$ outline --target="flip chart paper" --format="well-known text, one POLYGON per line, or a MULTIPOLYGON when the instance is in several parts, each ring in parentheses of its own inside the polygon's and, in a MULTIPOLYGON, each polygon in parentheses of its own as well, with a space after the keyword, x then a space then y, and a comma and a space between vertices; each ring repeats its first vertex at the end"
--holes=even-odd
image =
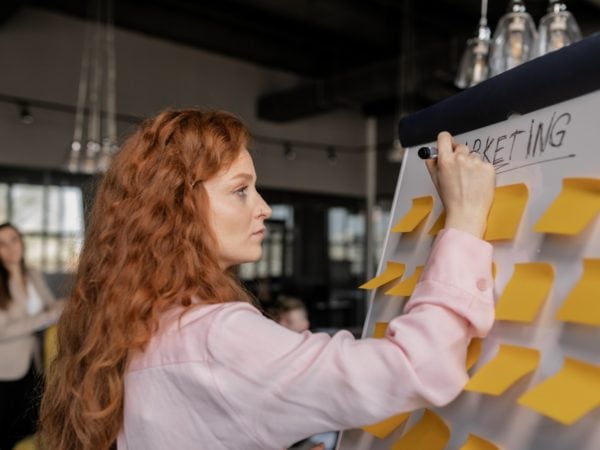
POLYGON ((488 216, 487 227, 484 236, 484 240, 504 240, 513 239, 517 231, 528 200, 528 188, 523 182, 515 184, 497 187, 493 203, 488 216))
POLYGON ((534 226, 534 231, 542 233, 547 233, 573 235, 580 233, 597 215, 600 211, 600 179, 588 178, 564 178, 562 190, 542 216, 534 226))
POLYGON ((388 322, 377 322, 375 325, 373 334, 373 338, 382 338, 384 337, 387 330, 388 324, 388 322))
POLYGON ((429 410, 425 410, 424 414, 420 421, 397 441, 392 445, 392 450, 443 450, 446 446, 450 438, 450 430, 447 424, 436 414, 429 410))
POLYGON ((559 310, 556 316, 558 320, 600 326, 600 259, 583 259, 584 269, 581 278, 569 294, 559 310))
POLYGON ((549 293, 553 283, 555 274, 553 266, 549 263, 538 262, 534 263, 519 263, 515 264, 513 274, 500 297, 496 306, 496 320, 502 320, 524 322, 530 322, 534 320, 540 308, 546 299, 549 293))
POLYGON ((401 413, 397 415, 391 417, 381 422, 375 424, 362 427, 362 431, 363 430, 381 439, 384 439, 403 423, 406 421, 410 414, 411 413, 401 413))
POLYGON ((499 450, 499 447, 487 440, 473 434, 469 434, 467 441, 463 445, 459 450, 499 450))
POLYGON ((400 278, 404 274, 405 268, 405 264, 391 261, 387 261, 386 270, 381 274, 373 278, 360 286, 358 288, 367 290, 374 289, 383 285, 395 279, 400 278))
POLYGON ((500 395, 513 384, 521 378, 536 369, 539 363, 540 357, 539 350, 510 345, 501 344, 497 355, 490 361, 478 370, 466 385, 464 389, 468 391, 479 392, 494 395, 500 395))
POLYGON ((391 232, 409 232, 414 230, 431 211, 433 206, 433 196, 416 197, 412 201, 412 207, 410 211, 392 228, 391 232))
POLYGON ((423 270, 424 266, 417 266, 414 273, 410 277, 402 281, 384 293, 386 295, 401 296, 410 296, 412 293, 418 281, 423 270))
POLYGON ((582 361, 567 357, 563 366, 555 375, 547 379, 525 393, 518 399, 518 403, 532 409, 565 425, 571 425, 588 413, 600 406, 600 366, 593 365, 582 361))

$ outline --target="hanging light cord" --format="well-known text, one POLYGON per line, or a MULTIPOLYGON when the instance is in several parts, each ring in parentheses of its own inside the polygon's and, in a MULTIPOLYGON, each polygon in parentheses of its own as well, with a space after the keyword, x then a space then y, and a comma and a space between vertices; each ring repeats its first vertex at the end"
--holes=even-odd
POLYGON ((482 0, 481 5, 481 11, 480 26, 487 26, 487 14, 488 0, 482 0))

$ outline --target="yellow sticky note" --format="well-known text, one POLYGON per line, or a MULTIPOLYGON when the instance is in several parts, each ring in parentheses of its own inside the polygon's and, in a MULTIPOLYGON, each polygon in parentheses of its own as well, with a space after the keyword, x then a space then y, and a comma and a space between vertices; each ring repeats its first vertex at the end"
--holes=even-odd
POLYGON ((417 266, 414 273, 410 277, 402 281, 384 293, 385 295, 398 296, 410 296, 412 293, 420 277, 423 270, 424 266, 417 266))
POLYGON ((600 211, 600 179, 588 178, 564 178, 562 190, 556 198, 538 221, 534 227, 534 231, 542 233, 549 233, 571 235, 579 234, 586 227, 589 222, 595 218, 600 211))
POLYGON ((446 212, 442 211, 429 231, 428 234, 436 236, 444 227, 445 225, 446 216, 446 212))
POLYGON ((518 399, 518 403, 532 409, 565 425, 571 425, 588 413, 600 406, 600 367, 581 361, 567 357, 561 370, 525 393, 518 399))
POLYGON ((478 370, 466 385, 464 389, 468 391, 479 392, 494 395, 500 395, 513 384, 521 378, 536 369, 539 363, 540 355, 539 350, 510 345, 501 344, 497 355, 490 361, 478 370))
POLYGON ((459 450, 499 450, 499 447, 487 440, 473 434, 469 434, 467 441, 463 445, 459 450))
POLYGON ((362 427, 362 430, 379 438, 384 439, 390 434, 399 426, 406 421, 410 414, 411 413, 406 412, 391 417, 381 422, 375 424, 362 427))
POLYGON ((523 183, 517 183, 496 188, 495 196, 488 217, 486 230, 484 236, 484 240, 496 240, 513 239, 516 233, 521 220, 522 215, 528 200, 528 191, 527 186, 523 183))
POLYGON ((503 320, 523 322, 530 322, 534 320, 539 310, 546 298, 552 286, 555 274, 553 266, 549 263, 537 262, 535 263, 519 263, 515 264, 513 274, 500 297, 496 306, 496 320, 503 320))
POLYGON ((377 276, 365 283, 358 287, 361 289, 374 289, 402 276, 405 270, 405 264, 391 261, 387 261, 386 269, 381 275, 377 276))
POLYGON ((583 263, 584 267, 583 274, 559 310, 556 316, 558 320, 600 326, 600 259, 584 259, 583 263))
POLYGON ((392 445, 392 450, 443 450, 446 446, 450 438, 450 431, 449 427, 438 415, 431 411, 426 409, 420 421, 397 441, 392 445))
POLYGON ((412 199, 412 207, 410 211, 392 228, 391 232, 409 232, 414 230, 431 211, 433 206, 433 196, 425 196, 412 199))
POLYGON ((373 334, 373 338, 382 338, 384 337, 387 330, 388 324, 387 322, 376 322, 375 325, 373 334))
POLYGON ((466 369, 467 371, 473 367, 478 360, 481 352, 481 339, 477 338, 473 338, 470 343, 467 350, 466 365, 466 369))

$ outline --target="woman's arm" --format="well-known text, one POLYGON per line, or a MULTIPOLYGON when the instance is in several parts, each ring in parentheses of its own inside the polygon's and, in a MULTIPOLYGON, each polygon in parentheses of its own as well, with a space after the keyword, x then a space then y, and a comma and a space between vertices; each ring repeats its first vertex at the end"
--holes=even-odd
POLYGON ((286 445, 290 438, 301 438, 322 431, 354 427, 377 422, 400 412, 413 410, 431 404, 439 406, 449 402, 458 395, 468 379, 466 371, 466 348, 472 336, 486 336, 493 322, 493 302, 491 264, 492 246, 467 233, 450 229, 442 232, 438 238, 422 277, 405 309, 405 314, 390 321, 386 338, 356 340, 347 332, 341 332, 332 337, 322 333, 294 333, 262 317, 259 312, 246 303, 229 305, 217 314, 208 334, 209 351, 214 359, 213 375, 222 395, 233 411, 239 411, 238 420, 253 420, 245 428, 256 430, 257 437, 268 445, 277 444, 286 445))
POLYGON ((33 316, 28 316, 26 304, 28 300, 26 292, 12 285, 13 300, 11 301, 7 310, 0 310, 0 341, 17 338, 31 334, 44 329, 56 322, 62 311, 64 302, 55 300, 48 287, 41 273, 32 269, 28 269, 27 275, 33 287, 41 299, 44 305, 44 310, 33 316))
POLYGON ((9 310, 0 310, 0 341, 12 339, 28 335, 46 328, 56 322, 63 308, 51 308, 50 310, 44 311, 34 316, 29 316, 25 314, 16 314, 12 312, 9 305, 9 310))
POLYGON ((65 299, 56 299, 54 295, 51 291, 45 279, 44 275, 40 272, 33 269, 29 269, 28 274, 37 292, 42 300, 44 304, 44 309, 57 309, 61 310, 64 306, 65 299))

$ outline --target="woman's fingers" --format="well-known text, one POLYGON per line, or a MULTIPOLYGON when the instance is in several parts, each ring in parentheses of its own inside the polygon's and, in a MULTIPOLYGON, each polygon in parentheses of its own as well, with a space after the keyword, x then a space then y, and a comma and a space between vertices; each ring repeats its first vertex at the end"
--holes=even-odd
POLYGON ((461 145, 456 145, 454 148, 454 154, 457 155, 462 154, 460 155, 468 156, 470 152, 467 146, 463 144, 459 144, 461 145))
POLYGON ((438 159, 443 159, 451 155, 456 144, 452 136, 448 132, 444 131, 439 133, 437 139, 438 159))
POLYGON ((485 228, 487 215, 493 199, 495 184, 495 172, 491 164, 483 162, 478 154, 470 152, 467 146, 462 144, 457 144, 449 133, 443 132, 438 135, 438 160, 427 161, 427 168, 445 206, 447 217, 446 223, 448 227, 458 228, 476 235, 481 236, 485 228))

